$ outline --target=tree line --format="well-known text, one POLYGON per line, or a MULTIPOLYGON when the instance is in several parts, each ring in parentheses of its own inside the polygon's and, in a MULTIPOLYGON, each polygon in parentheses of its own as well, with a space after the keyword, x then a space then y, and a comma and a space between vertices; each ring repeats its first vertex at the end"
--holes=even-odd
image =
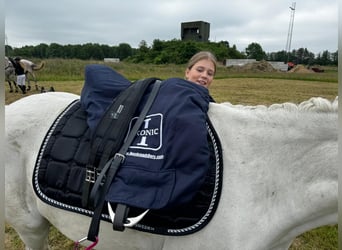
POLYGON ((326 50, 316 55, 305 48, 293 49, 289 54, 284 50, 276 52, 265 52, 259 43, 252 43, 243 51, 238 51, 235 45, 230 46, 229 41, 211 42, 184 41, 175 39, 166 41, 155 39, 150 47, 145 40, 141 41, 138 48, 133 48, 127 43, 121 43, 117 46, 112 46, 95 43, 90 43, 74 45, 63 45, 55 43, 48 44, 42 43, 35 46, 24 46, 20 48, 14 48, 9 45, 5 46, 6 55, 11 57, 16 56, 31 58, 55 58, 76 59, 89 60, 87 59, 100 60, 104 58, 118 58, 122 61, 126 61, 134 63, 169 64, 169 63, 182 64, 186 63, 192 55, 201 50, 208 50, 214 53, 219 61, 223 62, 227 59, 244 59, 249 58, 259 60, 291 62, 298 64, 315 65, 313 64, 326 65, 338 65, 338 51, 334 52, 330 52, 326 50))

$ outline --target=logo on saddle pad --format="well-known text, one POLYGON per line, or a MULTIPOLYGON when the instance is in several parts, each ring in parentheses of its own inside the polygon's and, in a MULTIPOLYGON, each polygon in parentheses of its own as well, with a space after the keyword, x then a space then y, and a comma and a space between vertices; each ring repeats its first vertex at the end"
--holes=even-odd
MULTIPOLYGON (((157 114, 153 114, 146 116, 143 123, 137 132, 136 137, 133 142, 129 148, 132 149, 139 149, 155 151, 159 150, 162 146, 162 127, 163 115, 160 113, 155 113, 157 114)), ((134 117, 130 122, 128 134, 134 125, 138 117, 134 117)))

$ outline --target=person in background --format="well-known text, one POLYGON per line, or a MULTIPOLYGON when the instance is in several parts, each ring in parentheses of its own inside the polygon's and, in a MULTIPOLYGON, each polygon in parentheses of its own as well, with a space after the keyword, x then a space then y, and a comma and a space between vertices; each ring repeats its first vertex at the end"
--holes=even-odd
POLYGON ((14 60, 11 58, 9 58, 9 59, 13 65, 15 69, 15 72, 17 76, 17 84, 20 89, 21 89, 23 94, 27 93, 26 92, 26 88, 25 84, 26 78, 25 72, 23 67, 21 66, 20 61, 21 58, 20 57, 16 57, 14 60))
POLYGON ((206 88, 209 88, 214 78, 216 71, 217 60, 215 56, 210 52, 206 51, 201 51, 192 56, 192 57, 189 61, 187 67, 185 71, 185 79, 192 82, 202 86, 206 88))

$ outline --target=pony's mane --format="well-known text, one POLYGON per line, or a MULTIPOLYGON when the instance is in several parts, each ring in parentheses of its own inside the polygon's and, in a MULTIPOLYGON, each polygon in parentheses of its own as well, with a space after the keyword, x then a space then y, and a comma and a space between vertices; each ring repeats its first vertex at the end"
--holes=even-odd
POLYGON ((246 105, 242 105, 240 104, 234 105, 229 102, 227 102, 221 103, 228 106, 235 107, 243 109, 262 110, 277 110, 281 109, 289 111, 297 111, 320 112, 337 112, 338 110, 338 95, 333 101, 320 97, 313 97, 308 100, 302 102, 298 104, 287 102, 279 104, 278 103, 270 105, 271 106, 261 105, 252 106, 246 105))

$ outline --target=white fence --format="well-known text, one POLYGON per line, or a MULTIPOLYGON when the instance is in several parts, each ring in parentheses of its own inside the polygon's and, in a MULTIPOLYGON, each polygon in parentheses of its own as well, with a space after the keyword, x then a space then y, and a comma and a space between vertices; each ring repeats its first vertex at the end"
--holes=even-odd
POLYGON ((104 58, 104 62, 111 63, 119 63, 120 61, 120 59, 118 58, 104 58))
POLYGON ((225 64, 227 67, 232 66, 242 66, 246 64, 256 62, 256 59, 226 59, 226 63, 225 64))

